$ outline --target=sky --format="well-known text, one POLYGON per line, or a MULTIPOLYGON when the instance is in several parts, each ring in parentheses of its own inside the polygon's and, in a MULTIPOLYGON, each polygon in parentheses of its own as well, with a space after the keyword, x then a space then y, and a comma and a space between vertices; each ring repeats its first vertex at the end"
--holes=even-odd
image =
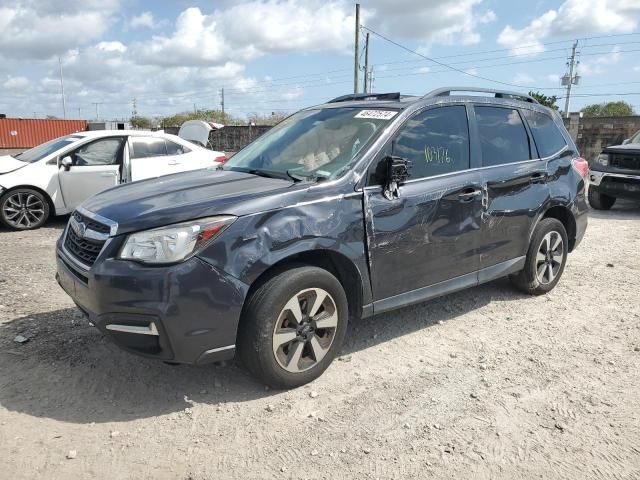
MULTIPOLYGON (((125 119, 131 117, 135 105, 137 114, 152 117, 196 109, 220 109, 220 89, 225 88, 225 112, 244 118, 251 113, 292 112, 353 91, 355 2, 336 0, 275 0, 219 1, 157 0, 0 0, 0 112, 10 117, 63 117, 60 70, 64 79, 67 118, 125 119)), ((640 113, 640 0, 391 0, 361 0, 361 47, 366 31, 370 32, 369 55, 374 91, 420 95, 440 86, 479 86, 524 91, 534 90, 561 97, 566 95, 559 78, 567 72, 567 61, 573 42, 577 40, 579 85, 573 88, 571 111, 596 102, 626 100, 640 113)))

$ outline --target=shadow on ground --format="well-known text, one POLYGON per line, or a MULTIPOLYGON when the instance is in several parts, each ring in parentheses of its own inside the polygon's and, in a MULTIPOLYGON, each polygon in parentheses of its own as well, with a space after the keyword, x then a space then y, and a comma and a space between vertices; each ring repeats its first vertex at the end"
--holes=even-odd
MULTIPOLYGON (((274 393, 256 381, 234 361, 228 365, 188 366, 171 366, 158 361, 138 357, 120 350, 81 317, 76 309, 70 308, 18 318, 0 324, 0 404, 6 409, 31 415, 75 423, 126 421, 182 411, 194 402, 214 404, 243 401, 270 396, 274 393), (26 343, 20 344, 13 341, 17 334, 32 338, 26 343)), ((449 320, 493 301, 508 300, 524 297, 511 288, 505 279, 425 303, 351 323, 342 355, 346 355, 378 345, 393 339, 449 320)), ((341 368, 340 361, 331 368, 341 368)))
POLYGON ((600 210, 590 209, 589 213, 589 217, 601 219, 614 220, 640 220, 640 201, 634 201, 622 199, 617 199, 616 202, 611 210, 600 210))
MULTIPOLYGON (((69 219, 69 215, 64 215, 60 216, 54 217, 48 219, 43 226, 42 229, 50 229, 63 230, 67 223, 69 219)), ((0 233, 13 233, 11 232, 20 233, 8 229, 0 224, 0 233)))

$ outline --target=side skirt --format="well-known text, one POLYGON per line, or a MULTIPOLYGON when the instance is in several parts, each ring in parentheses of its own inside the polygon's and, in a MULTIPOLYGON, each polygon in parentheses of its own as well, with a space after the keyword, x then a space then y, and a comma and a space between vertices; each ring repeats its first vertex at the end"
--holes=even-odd
POLYGON ((519 271, 524 268, 526 257, 522 256, 493 266, 432 285, 414 290, 381 300, 376 301, 371 304, 363 306, 363 318, 370 316, 426 301, 441 296, 494 280, 519 271))

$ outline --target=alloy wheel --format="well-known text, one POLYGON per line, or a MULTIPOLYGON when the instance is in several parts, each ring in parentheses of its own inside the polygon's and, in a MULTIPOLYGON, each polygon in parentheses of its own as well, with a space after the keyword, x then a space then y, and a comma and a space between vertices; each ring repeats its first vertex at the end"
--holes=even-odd
POLYGON ((554 281, 559 273, 563 263, 564 257, 564 249, 562 236, 556 231, 549 231, 543 238, 536 255, 536 276, 538 281, 542 284, 548 284, 554 281))
POLYGON ((17 229, 24 229, 29 228, 42 222, 45 215, 45 206, 42 199, 32 193, 23 191, 17 191, 9 196, 3 203, 3 212, 4 220, 11 226, 17 229))
POLYGON ((321 361, 325 357, 333 343, 338 324, 338 314, 335 302, 331 295, 325 290, 318 288, 301 290, 289 300, 282 310, 275 325, 272 342, 274 355, 280 367, 291 373, 297 373, 310 369, 321 361))

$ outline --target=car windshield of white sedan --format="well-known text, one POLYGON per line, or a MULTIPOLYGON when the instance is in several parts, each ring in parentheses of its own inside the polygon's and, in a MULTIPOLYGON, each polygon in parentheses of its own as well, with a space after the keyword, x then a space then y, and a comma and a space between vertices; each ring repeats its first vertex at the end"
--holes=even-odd
POLYGON ((629 143, 636 144, 640 144, 640 132, 639 132, 634 136, 632 137, 629 143))
POLYGON ((285 178, 291 177, 297 180, 309 177, 321 179, 336 176, 346 170, 352 161, 383 129, 398 113, 398 110, 342 107, 308 110, 300 112, 288 118, 267 132, 227 161, 222 168, 226 170, 234 170, 285 178))
POLYGON ((14 156, 15 158, 24 162, 31 163, 36 162, 65 147, 83 138, 82 137, 70 135, 71 136, 60 137, 45 143, 14 156))

